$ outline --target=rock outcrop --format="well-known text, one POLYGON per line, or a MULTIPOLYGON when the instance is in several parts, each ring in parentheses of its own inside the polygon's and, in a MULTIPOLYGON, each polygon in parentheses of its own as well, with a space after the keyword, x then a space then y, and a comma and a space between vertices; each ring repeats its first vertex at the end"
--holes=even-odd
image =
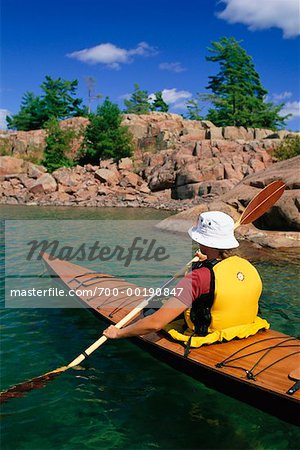
MULTIPOLYGON (((209 121, 197 121, 185 120, 179 115, 167 113, 152 113, 144 115, 124 114, 122 124, 128 127, 133 136, 135 147, 133 158, 126 158, 119 164, 118 169, 104 161, 100 161, 99 166, 95 172, 95 179, 110 186, 136 189, 139 185, 148 194, 147 189, 168 199, 185 200, 196 198, 213 198, 229 191, 246 177, 270 166, 273 162, 272 153, 284 137, 291 133, 287 131, 274 132, 266 129, 248 129, 241 127, 217 127, 209 121), (119 170, 127 170, 127 174, 120 178, 119 170), (138 183, 136 176, 142 177, 142 182, 138 183)), ((0 146, 7 154, 28 160, 41 160, 45 143, 45 130, 37 130, 28 132, 3 132, 0 136, 0 146)), ((70 157, 75 157, 82 141, 82 134, 89 121, 85 118, 78 117, 61 121, 61 128, 74 129, 76 136, 73 141, 70 157)), ((24 163, 15 161, 16 168, 7 168, 9 174, 22 170, 16 166, 24 163)), ((38 174, 29 176, 37 179, 38 174)))
POLYGON ((226 192, 248 175, 264 169, 272 164, 272 157, 263 143, 254 142, 248 143, 219 140, 209 141, 192 141, 174 150, 165 150, 158 153, 143 153, 140 173, 147 182, 152 191, 159 191, 171 188, 173 199, 184 199, 208 195, 219 195, 226 192))
MULTIPOLYGON (((264 146, 261 148, 275 148, 285 136, 296 134, 285 130, 274 133, 272 130, 264 129, 247 129, 243 127, 216 127, 212 122, 206 121, 196 121, 186 120, 176 114, 154 112, 144 115, 124 114, 122 124, 128 127, 133 136, 136 149, 135 153, 137 157, 141 157, 142 153, 149 151, 152 152, 158 152, 162 150, 181 148, 190 143, 219 140, 228 141, 236 141, 251 142, 264 141, 264 146)), ((10 156, 29 157, 33 157, 37 160, 42 158, 46 134, 45 130, 35 130, 31 131, 0 131, 0 150, 10 156)), ((88 118, 78 117, 63 120, 60 127, 64 128, 73 129, 77 135, 72 144, 73 148, 70 156, 75 156, 82 141, 82 133, 89 122, 88 118)))
POLYGON ((102 161, 99 166, 88 165, 71 168, 61 168, 56 170, 51 174, 47 173, 45 168, 17 158, 6 156, 0 158, 0 177, 1 181, 0 192, 0 203, 10 204, 74 206, 124 206, 145 207, 149 206, 157 208, 181 210, 187 207, 187 202, 172 201, 167 193, 152 193, 144 179, 135 172, 128 170, 133 162, 126 157, 117 164, 110 160, 102 161))
POLYGON ((252 225, 244 225, 237 230, 237 235, 241 238, 245 239, 263 247, 278 248, 283 248, 287 247, 300 248, 300 189, 299 174, 300 156, 288 160, 277 163, 265 170, 258 172, 247 177, 239 183, 231 190, 215 199, 208 201, 208 199, 202 200, 197 206, 170 217, 161 222, 158 226, 160 229, 175 232, 186 232, 188 228, 195 223, 199 214, 204 211, 211 210, 220 210, 230 214, 236 221, 245 207, 260 190, 274 180, 281 179, 286 183, 286 189, 280 200, 265 214, 252 225))

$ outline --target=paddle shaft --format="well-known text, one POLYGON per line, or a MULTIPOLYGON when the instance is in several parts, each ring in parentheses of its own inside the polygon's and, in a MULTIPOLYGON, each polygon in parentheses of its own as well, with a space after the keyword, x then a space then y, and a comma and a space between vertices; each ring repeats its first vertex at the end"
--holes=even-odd
MULTIPOLYGON (((107 341, 108 338, 103 335, 96 341, 90 346, 81 354, 68 364, 67 368, 70 368, 80 364, 84 359, 96 350, 107 341)), ((134 318, 137 314, 143 310, 156 295, 154 294, 148 298, 143 300, 140 304, 131 311, 122 319, 114 326, 117 328, 121 328, 134 318)), ((169 285, 178 275, 178 272, 174 277, 168 280, 165 284, 160 287, 163 289, 169 285)))
MULTIPOLYGON (((71 362, 69 363, 67 367, 70 368, 80 364, 84 359, 96 350, 107 341, 108 338, 103 335, 103 336, 96 341, 90 346, 81 354, 71 362)), ((152 298, 147 299, 143 300, 140 304, 131 311, 121 320, 114 326, 117 328, 121 328, 137 315, 137 313, 141 312, 143 308, 145 308, 148 304, 150 300, 155 296, 153 294, 152 298)))

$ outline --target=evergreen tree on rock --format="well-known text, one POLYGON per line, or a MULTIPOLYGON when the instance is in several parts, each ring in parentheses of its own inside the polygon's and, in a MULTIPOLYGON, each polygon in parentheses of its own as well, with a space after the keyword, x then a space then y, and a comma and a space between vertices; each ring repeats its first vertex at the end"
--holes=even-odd
POLYGON ((211 120, 216 126, 238 126, 264 128, 278 129, 283 127, 288 116, 281 117, 279 113, 284 104, 276 105, 270 102, 265 101, 267 90, 262 86, 259 75, 256 71, 252 58, 247 53, 234 38, 222 37, 219 42, 212 42, 212 47, 208 49, 211 55, 206 57, 207 61, 219 63, 220 70, 218 74, 209 77, 210 80, 207 89, 211 90, 212 94, 205 95, 204 98, 212 103, 214 108, 209 109, 207 116, 207 120, 211 120))
POLYGON ((15 116, 6 116, 7 125, 9 129, 16 129, 21 131, 25 131, 38 129, 42 128, 43 124, 49 119, 46 112, 44 103, 40 97, 35 95, 33 92, 26 92, 23 96, 21 102, 20 111, 15 116))
POLYGON ((203 117, 201 114, 202 109, 199 105, 199 95, 198 93, 198 98, 194 99, 191 99, 186 102, 187 114, 186 112, 185 118, 189 120, 196 120, 200 121, 205 119, 203 117))
POLYGON ((79 116, 85 113, 85 110, 81 108, 82 99, 76 97, 76 93, 78 85, 78 80, 69 81, 61 78, 53 79, 49 76, 46 76, 44 81, 41 86, 44 93, 43 96, 43 101, 49 116, 61 120, 70 117, 79 116))
POLYGON ((154 93, 154 98, 151 108, 152 111, 167 112, 169 111, 169 105, 165 102, 163 98, 162 91, 159 91, 154 93))
POLYGON ((94 164, 99 164, 99 160, 112 158, 117 161, 122 158, 131 156, 133 151, 132 136, 127 127, 121 125, 122 119, 122 115, 118 105, 111 102, 107 96, 102 105, 98 106, 96 114, 90 114, 90 122, 85 131, 84 136, 84 140, 79 153, 79 159, 80 163, 85 164, 89 163, 94 164))
POLYGON ((44 152, 44 159, 42 162, 50 173, 57 169, 61 167, 72 167, 74 164, 68 157, 66 154, 71 152, 71 146, 72 142, 75 137, 74 131, 69 129, 65 130, 61 128, 57 119, 53 118, 46 122, 44 126, 47 132, 46 142, 46 146, 44 152))
POLYGON ((36 96, 31 92, 24 93, 19 113, 7 118, 8 128, 26 131, 42 128, 47 121, 53 118, 60 120, 77 116, 83 116, 87 114, 87 109, 81 106, 83 100, 76 97, 76 93, 78 85, 78 80, 69 81, 61 78, 54 79, 47 75, 41 86, 43 92, 41 96, 36 96))
POLYGON ((141 90, 139 85, 136 82, 134 85, 134 91, 131 95, 130 99, 125 99, 124 102, 126 109, 123 111, 126 113, 141 114, 145 114, 149 113, 150 109, 149 96, 148 91, 144 90, 141 90))

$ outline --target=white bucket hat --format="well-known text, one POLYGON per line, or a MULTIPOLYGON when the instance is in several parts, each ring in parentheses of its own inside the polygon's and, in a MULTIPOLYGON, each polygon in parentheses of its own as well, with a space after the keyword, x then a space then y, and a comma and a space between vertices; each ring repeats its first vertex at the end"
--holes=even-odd
POLYGON ((198 221, 197 226, 193 227, 188 230, 188 233, 193 240, 208 247, 219 249, 230 249, 238 247, 240 245, 234 236, 234 221, 230 216, 222 212, 216 211, 210 211, 200 214, 198 221))

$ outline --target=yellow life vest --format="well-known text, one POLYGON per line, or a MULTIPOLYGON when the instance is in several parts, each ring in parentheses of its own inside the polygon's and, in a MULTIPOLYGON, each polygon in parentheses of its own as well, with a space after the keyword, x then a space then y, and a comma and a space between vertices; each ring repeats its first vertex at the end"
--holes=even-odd
POLYGON ((176 320, 163 328, 173 337, 172 338, 186 343, 189 341, 190 347, 199 347, 204 344, 210 344, 216 342, 225 340, 229 341, 235 338, 245 338, 256 333, 262 329, 268 329, 270 326, 266 320, 262 319, 257 316, 258 308, 258 303, 262 290, 262 283, 259 274, 253 265, 246 260, 237 256, 233 256, 221 261, 212 268, 215 280, 214 298, 211 310, 211 322, 208 328, 208 334, 205 336, 193 336, 195 328, 190 316, 191 308, 188 308, 185 312, 185 318, 186 326, 183 320, 176 320))

